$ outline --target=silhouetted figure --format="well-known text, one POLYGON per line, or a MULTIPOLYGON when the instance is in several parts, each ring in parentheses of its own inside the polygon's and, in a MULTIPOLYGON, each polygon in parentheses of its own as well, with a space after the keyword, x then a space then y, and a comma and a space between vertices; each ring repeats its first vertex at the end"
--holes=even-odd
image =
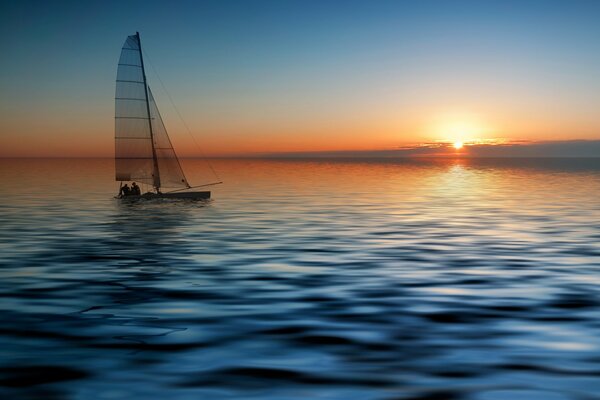
POLYGON ((134 195, 141 195, 141 190, 139 186, 134 182, 132 184, 131 190, 131 194, 134 195))
POLYGON ((120 197, 124 197, 129 195, 131 194, 131 190, 127 184, 125 184, 120 190, 120 197))

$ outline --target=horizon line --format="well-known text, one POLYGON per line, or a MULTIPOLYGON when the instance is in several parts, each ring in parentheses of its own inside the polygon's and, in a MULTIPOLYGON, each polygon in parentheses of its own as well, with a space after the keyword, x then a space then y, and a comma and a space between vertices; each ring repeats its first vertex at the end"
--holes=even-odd
MULTIPOLYGON (((477 140, 461 142, 461 148, 454 148, 453 143, 448 141, 424 142, 384 149, 372 149, 308 150, 260 152, 256 151, 236 153, 196 154, 178 156, 182 159, 229 159, 324 158, 489 158, 596 158, 600 157, 600 139, 545 140, 541 141, 490 139, 486 141, 477 140)), ((25 154, 19 155, 0 154, 1 159, 71 158, 75 159, 104 158, 113 158, 114 154, 110 153, 99 155, 53 154, 29 155, 25 154)))
MULTIPOLYGON (((416 155, 380 156, 372 155, 358 156, 354 155, 338 156, 324 155, 320 156, 316 155, 289 155, 274 153, 269 155, 251 155, 229 156, 209 156, 205 157, 199 156, 190 156, 178 157, 179 159, 190 160, 210 159, 219 160, 254 159, 272 160, 293 159, 363 159, 404 160, 459 159, 470 159, 474 160, 485 159, 600 159, 600 155, 596 156, 557 156, 553 155, 545 156, 480 156, 458 155, 416 155)), ((114 160, 114 156, 0 156, 0 160, 13 160, 17 159, 21 160, 34 159, 71 159, 75 160, 92 159, 99 159, 114 160)))

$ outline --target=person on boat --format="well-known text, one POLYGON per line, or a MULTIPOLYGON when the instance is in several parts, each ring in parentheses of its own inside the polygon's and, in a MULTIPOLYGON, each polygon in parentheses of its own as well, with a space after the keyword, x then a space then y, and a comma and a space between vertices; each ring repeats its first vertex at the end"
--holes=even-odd
POLYGON ((137 182, 133 182, 132 185, 131 190, 131 194, 134 195, 141 195, 141 191, 140 187, 135 183, 137 182))
POLYGON ((127 184, 125 184, 125 185, 121 187, 119 195, 120 197, 124 197, 129 195, 131 194, 131 190, 127 184))

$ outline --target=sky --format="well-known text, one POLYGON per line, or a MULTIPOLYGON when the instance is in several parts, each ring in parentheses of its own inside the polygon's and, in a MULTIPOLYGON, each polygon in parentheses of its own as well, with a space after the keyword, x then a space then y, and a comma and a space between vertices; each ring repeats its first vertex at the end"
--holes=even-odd
POLYGON ((0 3, 0 156, 111 157, 114 151, 114 82, 120 49, 127 35, 140 31, 149 80, 174 145, 180 156, 211 156, 330 151, 377 151, 444 143, 513 146, 527 143, 600 139, 600 1, 486 1, 306 1, 4 1, 0 3))

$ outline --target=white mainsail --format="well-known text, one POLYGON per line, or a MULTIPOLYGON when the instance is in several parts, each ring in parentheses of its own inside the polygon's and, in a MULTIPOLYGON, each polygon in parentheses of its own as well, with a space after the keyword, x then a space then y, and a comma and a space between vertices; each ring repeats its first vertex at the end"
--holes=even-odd
POLYGON ((115 153, 116 181, 134 181, 154 186, 158 191, 161 187, 174 188, 190 188, 186 179, 169 138, 156 104, 146 80, 139 34, 128 36, 122 49, 117 72, 115 104, 115 153))

